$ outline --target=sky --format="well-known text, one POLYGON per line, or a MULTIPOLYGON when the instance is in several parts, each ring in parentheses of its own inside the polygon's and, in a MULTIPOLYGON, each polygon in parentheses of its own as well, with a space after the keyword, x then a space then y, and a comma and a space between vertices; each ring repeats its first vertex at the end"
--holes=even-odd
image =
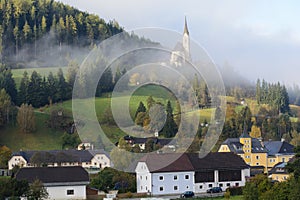
POLYGON ((225 1, 215 0, 127 0, 59 0, 83 11, 93 13, 98 15, 106 20, 115 20, 127 31, 145 27, 156 27, 168 29, 179 32, 183 32, 184 17, 187 16, 190 37, 203 47, 214 61, 219 67, 228 66, 233 67, 236 72, 250 80, 255 82, 257 78, 264 79, 271 82, 280 82, 289 85, 300 84, 300 50, 300 1, 294 0, 288 0, 284 1, 276 0, 227 0, 225 1))

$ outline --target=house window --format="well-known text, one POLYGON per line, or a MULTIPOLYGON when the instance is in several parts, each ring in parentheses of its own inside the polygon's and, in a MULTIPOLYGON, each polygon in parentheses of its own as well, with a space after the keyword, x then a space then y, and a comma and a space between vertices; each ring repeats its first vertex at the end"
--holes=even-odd
POLYGON ((189 179, 189 175, 185 175, 185 179, 189 179))
POLYGON ((164 177, 163 176, 159 176, 159 180, 164 180, 164 177))
POLYGON ((282 162, 285 162, 285 158, 282 158, 282 162))
POLYGON ((223 187, 223 184, 219 184, 219 187, 223 187))
POLYGON ((186 189, 189 189, 189 186, 186 186, 186 189))
POLYGON ((212 184, 208 184, 210 185, 207 187, 212 188, 212 184))
POLYGON ((240 183, 235 183, 235 187, 236 185, 238 188, 239 184, 240 183))
POLYGON ((178 190, 178 186, 174 186, 174 190, 177 191, 178 190))
POLYGON ((142 176, 140 176, 140 180, 142 180, 142 176))
POLYGON ((259 156, 256 156, 257 161, 259 158, 259 156))
POLYGON ((174 180, 178 180, 178 179, 177 175, 174 175, 174 180))
POLYGON ((199 189, 203 189, 203 186, 201 185, 200 184, 199 189))
POLYGON ((230 187, 230 183, 227 183, 226 186, 229 187, 230 187))
POLYGON ((143 190, 143 186, 141 186, 141 190, 143 190))
POLYGON ((256 163, 257 167, 259 164, 260 163, 256 163))
POLYGON ((164 187, 162 185, 159 189, 160 191, 164 191, 164 187))
POLYGON ((147 181, 147 176, 145 177, 146 179, 147 181))
POLYGON ((67 190, 67 195, 74 195, 74 190, 73 189, 71 190, 67 190))

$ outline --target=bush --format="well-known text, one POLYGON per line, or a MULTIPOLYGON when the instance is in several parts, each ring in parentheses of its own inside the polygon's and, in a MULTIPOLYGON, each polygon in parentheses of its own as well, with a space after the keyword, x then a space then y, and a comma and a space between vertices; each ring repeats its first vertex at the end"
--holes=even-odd
POLYGON ((243 188, 241 187, 230 187, 226 189, 226 194, 228 190, 229 193, 229 197, 230 195, 233 196, 242 195, 243 193, 243 188))
POLYGON ((224 195, 225 200, 226 199, 230 199, 230 190, 225 189, 227 190, 226 191, 224 195))

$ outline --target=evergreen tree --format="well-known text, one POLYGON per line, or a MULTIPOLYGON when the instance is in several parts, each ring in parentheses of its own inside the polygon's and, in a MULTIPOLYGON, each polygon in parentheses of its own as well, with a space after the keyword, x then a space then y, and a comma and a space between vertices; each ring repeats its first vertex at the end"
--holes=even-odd
POLYGON ((50 72, 47 78, 47 88, 48 100, 50 105, 55 102, 57 101, 56 96, 57 90, 56 86, 58 85, 57 80, 54 76, 52 72, 50 72))
POLYGON ((136 119, 136 118, 138 114, 138 113, 142 112, 146 112, 146 108, 143 103, 144 102, 140 101, 139 105, 136 111, 134 118, 136 119))
POLYGON ((167 116, 166 121, 164 127, 161 132, 163 133, 164 137, 168 138, 173 137, 175 136, 178 130, 177 124, 175 122, 173 116, 173 112, 170 101, 167 102, 166 111, 167 116))
POLYGON ((110 92, 112 91, 114 86, 113 81, 113 77, 112 72, 110 68, 107 68, 102 75, 99 81, 97 90, 100 94, 103 93, 110 92))
POLYGON ((11 101, 14 103, 16 103, 17 97, 17 91, 15 82, 12 76, 11 69, 7 67, 4 65, 0 65, 0 89, 5 89, 5 90, 9 95, 11 97, 11 101))
POLYGON ((24 71, 23 76, 21 80, 19 89, 18 98, 18 104, 19 106, 24 103, 29 103, 28 90, 29 84, 29 80, 27 71, 24 71))
POLYGON ((66 96, 67 92, 68 93, 67 89, 68 91, 67 83, 66 83, 62 69, 60 68, 57 74, 57 85, 56 90, 57 88, 57 94, 56 92, 57 96, 56 97, 57 101, 63 101, 67 99, 66 96))

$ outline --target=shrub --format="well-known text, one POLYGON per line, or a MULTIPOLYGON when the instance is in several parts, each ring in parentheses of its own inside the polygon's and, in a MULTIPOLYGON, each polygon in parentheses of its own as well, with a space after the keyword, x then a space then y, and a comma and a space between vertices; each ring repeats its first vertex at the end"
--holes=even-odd
POLYGON ((242 195, 243 193, 243 188, 241 187, 230 187, 226 189, 226 193, 228 190, 229 193, 229 197, 230 195, 233 196, 242 195))

